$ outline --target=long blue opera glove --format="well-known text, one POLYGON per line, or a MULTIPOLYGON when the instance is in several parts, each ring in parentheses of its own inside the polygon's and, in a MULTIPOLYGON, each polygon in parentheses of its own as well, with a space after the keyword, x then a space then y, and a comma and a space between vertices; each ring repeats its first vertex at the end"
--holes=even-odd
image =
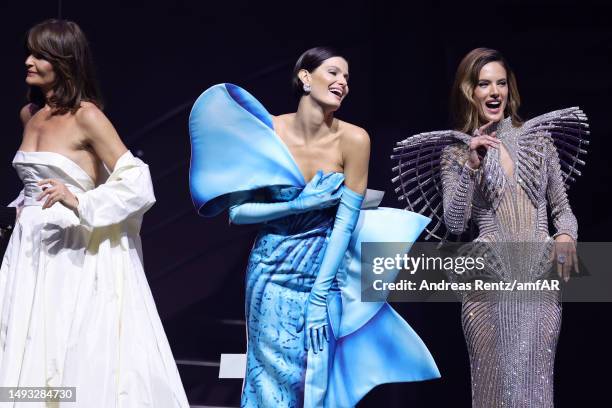
POLYGON ((342 190, 343 192, 337 212, 331 235, 318 273, 308 299, 303 319, 298 325, 298 332, 305 328, 305 350, 311 349, 315 354, 323 349, 331 334, 328 329, 327 297, 333 281, 347 250, 352 234, 356 226, 364 196, 353 191, 345 186, 342 190))
POLYGON ((295 214, 327 208, 336 205, 342 196, 342 189, 340 188, 344 180, 344 175, 341 173, 332 173, 324 174, 319 170, 313 178, 304 188, 298 197, 290 201, 273 203, 253 202, 248 202, 231 206, 229 212, 231 222, 235 224, 252 224, 265 222, 295 214))

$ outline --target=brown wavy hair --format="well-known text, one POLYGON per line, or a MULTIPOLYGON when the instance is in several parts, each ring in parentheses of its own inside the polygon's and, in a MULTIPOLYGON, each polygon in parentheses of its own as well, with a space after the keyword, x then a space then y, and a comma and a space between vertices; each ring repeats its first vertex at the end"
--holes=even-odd
POLYGON ((55 19, 50 19, 33 26, 27 33, 25 46, 26 54, 47 60, 53 67, 56 77, 51 97, 47 100, 40 88, 30 86, 27 95, 28 101, 41 108, 47 103, 53 110, 53 114, 75 113, 80 107, 83 101, 91 102, 101 109, 103 105, 95 75, 90 48, 86 37, 78 25, 71 21, 55 19))
POLYGON ((465 133, 470 133, 482 125, 480 118, 479 106, 473 96, 474 90, 477 86, 480 72, 485 65, 491 62, 499 62, 504 68, 506 72, 508 85, 508 98, 504 113, 505 117, 510 116, 514 127, 522 125, 522 120, 518 114, 518 110, 520 106, 520 96, 518 90, 516 78, 508 63, 499 51, 486 48, 476 48, 468 53, 459 64, 456 74, 451 94, 450 108, 453 124, 456 129, 465 133))

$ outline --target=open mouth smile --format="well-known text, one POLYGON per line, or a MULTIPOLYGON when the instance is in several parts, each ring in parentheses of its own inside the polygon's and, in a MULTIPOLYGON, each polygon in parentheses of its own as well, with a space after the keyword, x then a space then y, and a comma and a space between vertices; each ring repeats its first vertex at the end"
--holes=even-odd
POLYGON ((330 92, 340 99, 344 96, 344 93, 342 89, 338 87, 332 87, 328 89, 330 92))
POLYGON ((501 109, 502 103, 500 100, 490 100, 485 102, 486 110, 490 113, 495 114, 499 113, 501 109))

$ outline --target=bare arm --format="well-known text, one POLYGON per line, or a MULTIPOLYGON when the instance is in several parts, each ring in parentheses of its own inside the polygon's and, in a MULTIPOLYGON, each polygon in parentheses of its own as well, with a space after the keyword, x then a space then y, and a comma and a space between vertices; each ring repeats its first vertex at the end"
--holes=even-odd
POLYGON ((114 127, 102 111, 92 104, 88 104, 79 109, 76 114, 76 122, 83 133, 86 141, 93 149, 96 154, 105 165, 112 171, 115 166, 117 161, 127 150, 126 146, 124 145, 114 127))
MULTIPOLYGON (((93 104, 85 102, 75 115, 77 125, 83 133, 85 143, 93 148, 94 152, 109 169, 113 171, 118 160, 127 150, 113 126, 100 109, 93 104)), ((45 189, 38 199, 48 197, 42 207, 44 209, 49 208, 57 202, 61 203, 70 209, 76 211, 79 204, 79 200, 64 184, 53 179, 47 179, 39 181, 38 185, 51 184, 52 188, 45 189)))
POLYGON ((75 212, 83 224, 93 228, 106 226, 120 223, 131 217, 143 214, 154 204, 155 200, 150 173, 147 165, 131 155, 108 120, 98 108, 91 104, 88 104, 77 111, 77 124, 83 132, 85 141, 93 148, 96 154, 112 172, 106 182, 91 190, 74 194, 62 183, 54 179, 42 180, 38 184, 51 184, 39 197, 49 196, 42 209, 47 208, 58 202, 75 212))
POLYGON ((370 141, 368 133, 363 129, 353 125, 349 132, 343 136, 342 145, 342 153, 344 166, 345 186, 354 192, 360 194, 364 194, 367 186, 370 151, 370 141))

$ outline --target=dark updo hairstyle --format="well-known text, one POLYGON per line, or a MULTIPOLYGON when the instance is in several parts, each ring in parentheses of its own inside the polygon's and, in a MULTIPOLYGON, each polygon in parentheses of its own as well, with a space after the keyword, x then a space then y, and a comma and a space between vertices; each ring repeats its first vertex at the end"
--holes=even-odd
POLYGON ((29 87, 27 97, 28 101, 40 108, 47 104, 53 109, 53 114, 64 114, 68 112, 76 112, 84 101, 91 102, 101 109, 103 108, 99 89, 95 77, 92 58, 88 42, 83 32, 77 24, 68 20, 50 19, 33 26, 27 33, 25 48, 26 54, 48 61, 52 66, 56 76, 52 95, 47 101, 41 89, 37 87, 29 87))
POLYGON ((294 67, 292 79, 292 88, 293 92, 298 98, 305 94, 303 87, 303 83, 298 76, 299 71, 303 69, 309 72, 313 72, 317 68, 326 60, 333 57, 340 57, 348 61, 346 57, 337 52, 334 48, 323 46, 310 48, 299 57, 294 67))

